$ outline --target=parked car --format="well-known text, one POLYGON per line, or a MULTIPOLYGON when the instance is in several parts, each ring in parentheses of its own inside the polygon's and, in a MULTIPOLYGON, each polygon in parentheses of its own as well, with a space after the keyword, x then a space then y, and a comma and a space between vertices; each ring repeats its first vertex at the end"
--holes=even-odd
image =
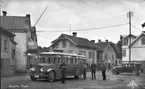
POLYGON ((133 73, 133 75, 140 75, 140 73, 143 73, 143 67, 142 69, 141 64, 137 63, 128 63, 124 64, 120 65, 122 66, 117 66, 113 67, 112 72, 112 74, 116 74, 125 73, 133 73))

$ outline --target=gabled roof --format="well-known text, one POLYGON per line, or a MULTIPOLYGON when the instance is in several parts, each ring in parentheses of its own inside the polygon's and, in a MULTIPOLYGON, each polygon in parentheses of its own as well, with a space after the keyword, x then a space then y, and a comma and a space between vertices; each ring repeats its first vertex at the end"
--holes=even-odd
POLYGON ((132 34, 130 35, 121 35, 125 37, 122 37, 125 39, 131 36, 135 38, 138 37, 132 34))
POLYGON ((112 43, 110 42, 99 42, 95 44, 100 47, 100 50, 104 50, 107 46, 108 45, 112 43))
POLYGON ((145 35, 145 31, 141 31, 143 32, 134 40, 130 46, 131 46, 143 35, 145 35))
POLYGON ((120 48, 118 44, 111 43, 112 46, 116 54, 116 58, 121 59, 122 55, 122 51, 121 53, 122 49, 120 45, 120 48))
POLYGON ((95 45, 96 44, 92 42, 85 38, 77 37, 72 36, 70 35, 62 34, 55 40, 51 42, 54 43, 50 46, 54 45, 57 41, 64 39, 67 39, 75 45, 78 46, 88 48, 98 49, 99 47, 95 45))
POLYGON ((26 25, 27 17, 25 16, 0 16, 1 22, 2 20, 1 25, 2 27, 9 30, 14 29, 24 29, 26 25))

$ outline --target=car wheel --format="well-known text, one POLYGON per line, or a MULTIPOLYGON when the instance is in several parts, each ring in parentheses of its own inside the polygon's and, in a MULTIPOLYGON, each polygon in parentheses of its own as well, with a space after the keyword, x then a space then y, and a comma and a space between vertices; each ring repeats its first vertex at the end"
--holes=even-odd
POLYGON ((118 74, 117 73, 117 71, 113 70, 112 73, 114 75, 118 74))
POLYGON ((48 73, 48 81, 53 82, 55 79, 55 73, 56 72, 52 71, 48 73))
POLYGON ((36 81, 38 79, 32 75, 31 74, 30 78, 32 81, 36 81))
POLYGON ((138 74, 137 71, 138 70, 134 70, 132 71, 133 75, 137 75, 138 74))

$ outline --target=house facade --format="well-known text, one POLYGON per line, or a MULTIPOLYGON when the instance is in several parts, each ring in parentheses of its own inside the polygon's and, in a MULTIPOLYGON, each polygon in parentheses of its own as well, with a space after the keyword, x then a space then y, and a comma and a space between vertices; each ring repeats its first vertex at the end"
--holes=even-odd
POLYGON ((3 76, 14 75, 15 73, 15 56, 16 52, 15 54, 16 46, 17 43, 14 41, 14 37, 15 35, 7 30, 1 27, 0 28, 1 33, 0 31, 0 37, 1 51, 1 55, 0 59, 1 61, 1 76, 3 76))
MULTIPOLYGON (((133 43, 133 40, 134 42, 137 37, 134 35, 128 35, 126 36, 122 36, 122 61, 129 61, 129 50, 130 40, 131 38, 131 43, 133 43)), ((131 47, 131 49, 132 49, 132 48, 131 47)))
POLYGON ((97 53, 98 57, 97 63, 98 67, 99 70, 100 68, 100 66, 103 60, 107 65, 107 68, 110 69, 114 66, 116 65, 120 65, 121 63, 121 58, 117 56, 121 54, 117 53, 119 52, 117 48, 119 47, 115 44, 111 42, 107 42, 109 41, 107 39, 106 42, 102 42, 100 39, 97 44, 96 42, 96 45, 100 47, 100 48, 97 53))
MULTIPOLYGON (((130 46, 131 50, 131 61, 133 62, 137 62, 141 63, 143 68, 145 69, 145 31, 141 31, 143 32, 132 41, 131 45, 129 45, 128 44, 128 48, 130 46)), ((129 50, 127 47, 125 52, 124 50, 123 57, 123 61, 129 61, 129 51, 127 50, 129 50)), ((122 49, 125 50, 123 45, 122 49)))
MULTIPOLYGON (((16 48, 15 53, 16 51, 15 57, 16 63, 15 61, 16 65, 16 71, 19 72, 26 72, 27 69, 30 61, 28 61, 30 58, 28 54, 28 51, 30 47, 28 46, 31 46, 33 40, 32 39, 31 33, 32 33, 31 23, 30 16, 29 14, 26 14, 26 16, 7 16, 7 12, 5 11, 3 11, 3 16, 0 17, 2 21, 1 26, 6 29, 10 31, 11 32, 17 36, 14 37, 14 41, 17 42, 16 48)), ((32 54, 31 56, 33 56, 32 54)))
POLYGON ((96 44, 92 42, 85 38, 77 37, 77 33, 74 32, 72 36, 71 35, 61 34, 57 39, 53 41, 51 46, 49 47, 51 47, 53 51, 68 53, 70 53, 84 55, 86 56, 86 62, 90 64, 92 63, 90 62, 94 61, 96 64, 97 60, 97 56, 96 53, 97 55, 96 50, 99 48, 95 45, 96 44))

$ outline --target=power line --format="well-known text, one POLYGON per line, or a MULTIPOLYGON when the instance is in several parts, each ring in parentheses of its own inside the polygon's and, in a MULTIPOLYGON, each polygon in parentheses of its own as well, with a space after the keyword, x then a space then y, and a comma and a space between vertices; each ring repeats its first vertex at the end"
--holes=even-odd
POLYGON ((49 40, 50 39, 46 37, 38 34, 36 35, 39 36, 49 40))
POLYGON ((135 28, 140 31, 142 31, 142 30, 138 28, 134 25, 131 24, 131 26, 135 28))
POLYGON ((46 11, 48 7, 47 6, 41 15, 38 19, 34 26, 36 25, 43 15, 45 11, 46 11))
MULTIPOLYGON (((70 30, 73 31, 86 31, 90 30, 103 29, 115 27, 126 25, 129 23, 124 23, 126 24, 121 24, 108 26, 100 27, 94 28, 82 29, 70 30)), ((56 31, 35 31, 38 32, 68 32, 68 30, 58 30, 56 31)))

